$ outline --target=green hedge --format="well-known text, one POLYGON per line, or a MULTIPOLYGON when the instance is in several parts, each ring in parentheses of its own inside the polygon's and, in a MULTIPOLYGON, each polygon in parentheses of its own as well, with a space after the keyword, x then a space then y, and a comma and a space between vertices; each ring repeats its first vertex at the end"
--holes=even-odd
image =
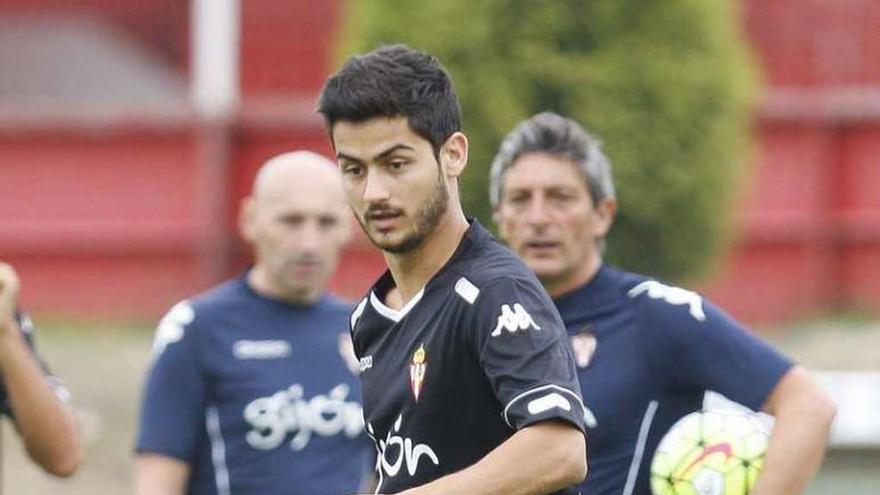
POLYGON ((464 127, 472 142, 471 161, 462 186, 466 211, 491 225, 488 197, 488 167, 501 138, 521 119, 541 110, 553 110, 575 118, 601 137, 614 166, 621 208, 605 256, 618 266, 675 280, 697 275, 707 267, 727 238, 730 197, 741 165, 747 156, 747 125, 754 70, 740 33, 736 8, 725 0, 446 0, 416 4, 400 0, 349 1, 340 44, 340 61, 352 54, 368 51, 383 43, 402 42, 437 55, 451 73, 462 104, 464 127))

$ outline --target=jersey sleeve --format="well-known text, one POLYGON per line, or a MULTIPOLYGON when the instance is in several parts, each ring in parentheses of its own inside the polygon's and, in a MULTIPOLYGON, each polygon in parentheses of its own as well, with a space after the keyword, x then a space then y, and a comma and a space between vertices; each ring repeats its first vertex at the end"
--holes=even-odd
POLYGON ((205 416, 205 386, 200 372, 196 346, 197 336, 194 331, 195 312, 189 303, 183 302, 176 305, 160 322, 153 345, 153 363, 148 373, 142 399, 136 451, 156 453, 189 462, 194 459, 198 439, 204 428, 205 416))
MULTIPOLYGON (((66 402, 70 400, 70 394, 63 381, 51 372, 46 362, 37 351, 35 340, 35 328, 32 321, 28 315, 21 312, 17 312, 16 319, 19 330, 22 334, 33 358, 36 360, 48 384, 55 394, 61 401, 66 402)), ((4 388, 0 392, 0 413, 14 419, 8 396, 4 388)))
MULTIPOLYGON (((712 390, 754 410, 760 410, 769 394, 793 363, 767 343, 756 336, 719 308, 695 293, 681 289, 666 287, 673 291, 683 291, 665 298, 659 291, 653 299, 644 301, 649 309, 642 312, 643 324, 652 328, 646 349, 660 359, 655 362, 658 375, 668 377, 670 387, 682 389, 712 390)), ((647 298, 651 299, 650 295, 641 295, 647 298)))
POLYGON ((503 408, 503 419, 510 427, 518 430, 531 424, 547 420, 563 420, 571 423, 583 431, 586 411, 582 401, 572 353, 568 347, 564 327, 552 301, 538 284, 515 279, 504 279, 480 291, 473 305, 473 320, 471 326, 482 369, 503 408))

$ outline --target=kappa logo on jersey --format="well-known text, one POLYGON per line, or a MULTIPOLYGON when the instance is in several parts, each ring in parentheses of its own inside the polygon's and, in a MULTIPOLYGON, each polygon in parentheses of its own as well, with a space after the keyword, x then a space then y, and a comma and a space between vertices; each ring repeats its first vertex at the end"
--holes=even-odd
POLYGON ((253 427, 245 436, 246 442, 255 449, 266 450, 277 448, 289 435, 293 435, 289 446, 294 450, 299 451, 305 449, 313 434, 327 437, 342 434, 350 438, 357 437, 363 430, 363 415, 361 405, 356 402, 347 400, 350 390, 348 384, 339 384, 326 395, 319 394, 306 401, 302 385, 295 384, 270 396, 256 399, 246 406, 243 412, 244 419, 253 427))
POLYGON ((581 333, 571 337, 571 344, 577 366, 582 369, 588 367, 595 353, 597 346, 597 339, 593 333, 589 331, 584 331, 581 333))
POLYGON ((501 335, 502 330, 506 330, 510 333, 527 330, 530 328, 537 330, 541 330, 530 315, 521 304, 515 303, 512 310, 510 305, 506 304, 502 305, 497 325, 491 334, 492 338, 501 335))
POLYGON ((647 293, 648 297, 655 299, 661 299, 670 304, 675 305, 685 305, 689 307, 689 312, 691 316, 699 321, 706 321, 706 316, 703 309, 701 296, 697 293, 676 287, 668 286, 656 281, 644 281, 628 291, 628 295, 633 298, 643 293, 647 293))
POLYGON ((410 368, 410 382, 413 395, 416 401, 418 401, 424 381, 427 365, 427 358, 425 349, 423 344, 414 352, 410 368))
POLYGON ((362 373, 369 369, 373 367, 373 358, 372 354, 367 356, 363 357, 359 360, 359 371, 362 373))
MULTIPOLYGON (((378 440, 378 454, 376 462, 377 470, 380 474, 380 489, 383 478, 392 478, 398 475, 402 467, 406 467, 409 476, 415 476, 421 461, 425 457, 436 466, 440 466, 440 460, 432 448, 425 444, 416 443, 412 438, 399 436, 403 418, 402 413, 394 423, 393 429, 388 432, 384 440, 378 440)), ((372 425, 367 424, 368 433, 376 441, 372 425)))
POLYGON ((289 342, 282 340, 238 340, 233 345, 233 354, 236 359, 241 360, 263 360, 278 359, 290 356, 292 352, 291 346, 289 342))
POLYGON ((175 305, 161 320, 158 326, 154 340, 152 351, 155 358, 162 354, 168 345, 181 340, 184 335, 184 327, 192 323, 195 317, 195 312, 188 301, 184 301, 175 305))

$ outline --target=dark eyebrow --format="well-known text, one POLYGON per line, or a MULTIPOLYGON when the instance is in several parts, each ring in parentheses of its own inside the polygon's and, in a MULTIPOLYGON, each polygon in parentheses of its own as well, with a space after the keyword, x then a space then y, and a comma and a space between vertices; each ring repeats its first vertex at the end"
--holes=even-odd
MULTIPOLYGON (((403 144, 396 144, 381 152, 374 157, 374 160, 380 160, 385 158, 390 155, 399 150, 403 150, 416 151, 413 147, 403 144)), ((342 159, 350 161, 354 163, 362 163, 362 160, 352 156, 342 153, 338 152, 336 156, 337 160, 342 159)))
POLYGON ((380 153, 374 157, 375 160, 379 160, 387 157, 397 151, 400 150, 416 151, 413 147, 403 144, 397 144, 380 153))

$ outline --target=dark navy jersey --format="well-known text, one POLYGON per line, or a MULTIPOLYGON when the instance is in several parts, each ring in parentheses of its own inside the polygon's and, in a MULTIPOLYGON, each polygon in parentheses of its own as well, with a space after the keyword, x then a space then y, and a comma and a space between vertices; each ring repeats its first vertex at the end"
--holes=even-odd
POLYGON ((702 408, 704 392, 712 390, 754 410, 759 410, 770 392, 791 365, 790 361, 757 338, 714 305, 692 292, 603 266, 587 285, 555 301, 569 332, 584 398, 597 419, 597 426, 589 430, 588 454, 589 470, 581 489, 582 493, 593 495, 650 495, 649 468, 653 454, 661 438, 678 419, 702 408))
POLYGON ((148 376, 142 406, 137 451, 161 454, 184 461, 192 468, 187 494, 246 495, 335 495, 357 492, 373 450, 364 434, 356 367, 348 331, 350 306, 328 295, 312 306, 296 306, 261 296, 252 290, 242 275, 190 301, 179 303, 161 320, 154 345, 154 362, 148 376))
POLYGON ((562 419, 583 430, 585 413, 570 349, 566 342, 564 328, 550 298, 527 267, 474 221, 450 260, 405 307, 397 312, 382 303, 393 282, 389 273, 384 274, 352 314, 352 328, 355 351, 360 360, 367 428, 377 446, 378 493, 396 493, 470 467, 520 429, 539 421, 562 419))
MULTIPOLYGON (((30 318, 26 314, 18 312, 16 318, 18 327, 24 338, 26 343, 35 359, 43 372, 46 379, 58 398, 63 401, 68 401, 70 396, 68 391, 60 380, 50 372, 46 364, 36 351, 34 339, 34 327, 30 318)), ((0 413, 14 419, 12 409, 9 400, 4 382, 0 378, 0 413)))

